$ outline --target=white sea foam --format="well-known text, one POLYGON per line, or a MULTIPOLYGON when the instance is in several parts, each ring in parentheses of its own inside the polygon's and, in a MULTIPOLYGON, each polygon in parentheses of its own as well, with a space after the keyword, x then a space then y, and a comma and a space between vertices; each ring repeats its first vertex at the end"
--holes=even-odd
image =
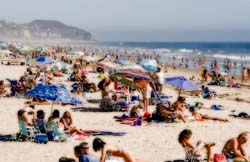
POLYGON ((179 49, 178 52, 185 53, 192 53, 194 51, 190 49, 182 48, 184 49, 179 49))
POLYGON ((226 59, 227 58, 233 60, 250 60, 250 56, 243 56, 229 55, 216 54, 211 57, 217 58, 226 59))

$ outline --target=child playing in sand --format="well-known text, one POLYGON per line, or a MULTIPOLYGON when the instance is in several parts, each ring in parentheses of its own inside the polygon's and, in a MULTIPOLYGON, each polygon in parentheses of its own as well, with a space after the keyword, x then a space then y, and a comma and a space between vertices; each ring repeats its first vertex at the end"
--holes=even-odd
POLYGON ((204 143, 200 141, 197 142, 196 146, 192 145, 190 142, 190 140, 192 136, 192 131, 188 129, 184 129, 179 135, 178 140, 180 144, 184 147, 186 154, 186 159, 188 160, 192 158, 193 158, 192 155, 196 158, 198 159, 202 157, 201 153, 205 150, 207 154, 207 162, 209 162, 210 161, 212 156, 211 155, 211 147, 215 146, 215 143, 204 143))

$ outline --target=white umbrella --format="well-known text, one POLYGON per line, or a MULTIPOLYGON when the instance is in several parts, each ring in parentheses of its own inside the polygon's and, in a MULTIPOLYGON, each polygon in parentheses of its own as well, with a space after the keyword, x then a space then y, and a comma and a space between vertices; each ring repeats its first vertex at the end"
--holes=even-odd
POLYGON ((6 54, 8 55, 13 52, 10 51, 8 50, 0 50, 0 54, 6 54))
POLYGON ((98 58, 90 56, 84 56, 83 59, 84 60, 88 62, 97 61, 98 59, 98 58))

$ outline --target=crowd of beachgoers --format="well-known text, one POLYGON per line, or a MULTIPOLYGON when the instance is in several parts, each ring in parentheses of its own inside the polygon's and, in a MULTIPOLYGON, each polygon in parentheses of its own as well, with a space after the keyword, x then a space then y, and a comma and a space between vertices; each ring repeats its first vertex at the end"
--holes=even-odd
MULTIPOLYGON (((147 161, 152 162, 154 158, 148 159, 142 155, 138 157, 122 146, 118 147, 114 144, 105 142, 107 136, 116 139, 128 135, 127 127, 123 129, 123 125, 138 127, 149 126, 156 127, 163 124, 168 125, 181 125, 182 130, 178 129, 174 133, 176 140, 182 147, 186 156, 183 161, 245 161, 250 161, 250 151, 245 146, 249 144, 249 129, 242 130, 236 135, 232 133, 218 153, 214 153, 213 149, 217 147, 216 143, 199 140, 195 145, 191 139, 194 130, 184 125, 194 123, 201 124, 211 121, 215 124, 232 124, 236 120, 243 120, 247 124, 250 118, 250 114, 229 104, 221 104, 215 101, 230 96, 221 93, 220 89, 216 91, 216 87, 225 88, 230 91, 239 92, 239 96, 235 96, 234 100, 237 104, 250 103, 249 97, 242 98, 240 93, 249 94, 249 68, 242 66, 241 77, 230 76, 233 62, 226 58, 224 66, 220 68, 216 60, 212 62, 210 67, 206 67, 206 59, 192 59, 197 70, 190 72, 186 63, 190 60, 182 58, 183 64, 176 65, 174 56, 171 65, 164 64, 160 55, 156 53, 151 53, 122 51, 94 47, 78 49, 56 45, 41 49, 30 48, 21 50, 12 45, 7 45, 0 50, 1 56, 1 68, 6 67, 19 66, 24 69, 24 73, 20 73, 18 78, 6 78, 11 76, 7 71, 1 75, 5 78, 0 81, 0 88, 1 100, 21 98, 24 106, 16 111, 19 130, 17 134, 0 134, 0 140, 5 141, 19 141, 24 145, 28 142, 46 143, 52 141, 69 142, 69 138, 79 142, 72 150, 75 157, 58 156, 59 162, 86 162, 105 161, 113 162, 122 160, 126 162, 147 161), (89 111, 94 113, 88 116, 89 120, 96 118, 95 114, 112 112, 113 118, 109 118, 117 125, 118 131, 109 131, 99 123, 102 130, 90 130, 76 127, 78 120, 74 119, 74 115, 79 111, 89 111), (58 109, 57 106, 71 106, 69 110, 58 109), (84 106, 88 104, 95 104, 99 108, 89 108, 84 106), (50 112, 43 109, 46 105, 50 107, 50 112), (99 153, 95 154, 90 151, 91 144, 94 151, 99 153), (190 97, 196 98, 190 101, 190 97)), ((156 145, 161 153, 167 161, 170 154, 156 145)), ((143 154, 150 154, 146 157, 152 157, 154 153, 149 150, 143 154)), ((162 136, 152 138, 166 138, 162 136)), ((140 138, 135 137, 137 142, 140 138)))

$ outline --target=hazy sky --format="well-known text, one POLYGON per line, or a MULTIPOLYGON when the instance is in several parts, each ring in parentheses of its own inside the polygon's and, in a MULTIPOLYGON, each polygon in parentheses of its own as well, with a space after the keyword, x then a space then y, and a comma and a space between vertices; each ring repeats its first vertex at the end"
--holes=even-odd
POLYGON ((133 41, 250 41, 250 0, 1 0, 0 9, 0 19, 4 19, 17 22, 28 22, 37 19, 44 19, 59 20, 66 24, 78 27, 84 29, 93 33, 97 40, 111 41, 113 40, 124 41, 128 40, 133 41))

